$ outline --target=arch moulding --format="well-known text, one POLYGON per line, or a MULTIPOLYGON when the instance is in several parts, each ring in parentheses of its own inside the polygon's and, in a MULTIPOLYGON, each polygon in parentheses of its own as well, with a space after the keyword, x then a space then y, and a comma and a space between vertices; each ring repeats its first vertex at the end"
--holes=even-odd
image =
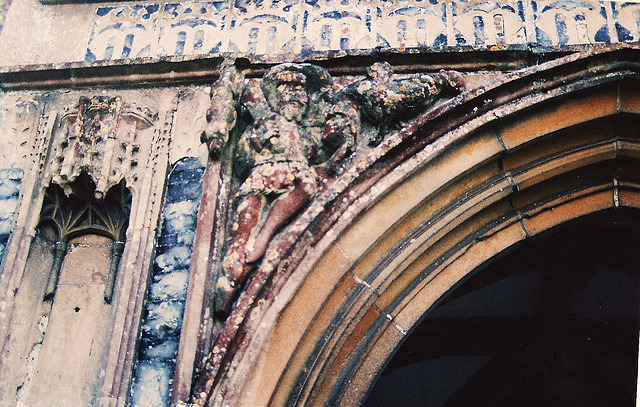
POLYGON ((280 406, 285 405, 359 405, 390 357, 428 309, 475 268, 511 246, 576 217, 615 207, 640 207, 640 86, 638 59, 640 50, 623 48, 576 54, 510 74, 486 87, 471 90, 417 118, 402 130, 387 136, 374 153, 351 164, 330 190, 319 196, 280 238, 280 247, 288 247, 285 257, 267 256, 226 323, 196 384, 194 405, 280 406))

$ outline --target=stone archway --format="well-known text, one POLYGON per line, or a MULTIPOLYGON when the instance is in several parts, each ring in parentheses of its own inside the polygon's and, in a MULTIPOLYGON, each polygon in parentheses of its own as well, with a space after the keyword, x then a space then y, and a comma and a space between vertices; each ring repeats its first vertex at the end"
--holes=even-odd
POLYGON ((263 263, 244 298, 231 316, 196 389, 203 402, 242 405, 359 405, 385 364, 429 308, 475 268, 515 244, 572 219, 613 207, 640 207, 640 143, 640 102, 634 68, 624 51, 574 56, 515 74, 489 88, 466 94, 437 110, 429 112, 382 144, 376 157, 366 157, 343 176, 339 189, 318 198, 293 226, 288 236, 296 241, 287 258, 263 263))
POLYGON ((578 218, 518 244, 504 254, 488 261, 451 289, 425 314, 421 322, 414 327, 379 377, 366 400, 365 407, 400 405, 405 406, 558 406, 635 406, 640 296, 640 211, 626 208, 614 208, 578 218))

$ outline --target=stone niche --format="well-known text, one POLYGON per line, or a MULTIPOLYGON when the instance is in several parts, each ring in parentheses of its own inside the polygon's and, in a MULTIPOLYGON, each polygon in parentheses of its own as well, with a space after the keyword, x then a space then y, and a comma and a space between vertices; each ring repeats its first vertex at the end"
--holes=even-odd
POLYGON ((165 176, 169 160, 168 141, 178 100, 175 91, 150 89, 141 91, 23 92, 1 95, 3 106, 13 106, 13 99, 20 98, 30 101, 28 115, 10 107, 0 113, 0 126, 5 132, 2 138, 24 147, 17 159, 3 157, 2 164, 6 170, 0 174, 1 197, 6 200, 2 214, 8 220, 6 244, 0 277, 2 311, 0 325, 3 352, 0 361, 0 406, 48 406, 52 405, 91 406, 127 398, 151 256, 161 208, 165 176))
POLYGON ((53 184, 47 188, 39 224, 26 264, 26 269, 15 300, 15 314, 11 324, 9 342, 4 346, 7 353, 2 369, 3 400, 14 400, 17 405, 53 406, 61 404, 79 406, 92 405, 98 392, 103 362, 108 346, 112 312, 113 285, 124 245, 124 236, 128 223, 131 194, 122 183, 108 190, 104 199, 98 200, 94 197, 95 186, 86 174, 82 173, 76 181, 66 186, 71 190, 68 198, 59 186, 53 184))

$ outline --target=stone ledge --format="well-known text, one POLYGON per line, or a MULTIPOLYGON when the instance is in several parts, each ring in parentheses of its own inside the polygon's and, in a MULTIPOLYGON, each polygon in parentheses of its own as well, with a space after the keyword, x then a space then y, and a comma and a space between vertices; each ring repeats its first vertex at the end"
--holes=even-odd
MULTIPOLYGON (((377 61, 391 62, 396 73, 433 72, 444 68, 470 72, 485 71, 512 71, 578 52, 593 50, 593 46, 542 47, 521 45, 505 45, 507 46, 479 47, 474 46, 456 47, 342 51, 317 52, 303 55, 285 55, 263 56, 228 53, 211 56, 183 56, 90 62, 72 62, 56 64, 41 64, 0 67, 0 87, 4 90, 35 89, 101 87, 149 87, 191 84, 209 84, 217 80, 221 63, 227 58, 236 59, 236 65, 246 69, 246 77, 261 77, 268 68, 282 62, 309 62, 325 68, 332 76, 363 75, 367 67, 377 61)), ((594 49, 638 48, 627 44, 603 45, 594 49)))

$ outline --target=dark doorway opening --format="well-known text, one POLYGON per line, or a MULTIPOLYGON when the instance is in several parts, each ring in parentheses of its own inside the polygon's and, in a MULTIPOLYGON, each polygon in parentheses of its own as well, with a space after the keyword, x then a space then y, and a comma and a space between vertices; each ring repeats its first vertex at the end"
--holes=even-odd
POLYGON ((416 327, 398 350, 374 385, 364 405, 368 407, 387 406, 421 406, 444 407, 481 406, 635 406, 637 380, 640 295, 640 213, 635 210, 620 208, 604 211, 568 222, 534 238, 528 239, 497 258, 480 267, 453 288, 425 314, 423 321, 416 327))

